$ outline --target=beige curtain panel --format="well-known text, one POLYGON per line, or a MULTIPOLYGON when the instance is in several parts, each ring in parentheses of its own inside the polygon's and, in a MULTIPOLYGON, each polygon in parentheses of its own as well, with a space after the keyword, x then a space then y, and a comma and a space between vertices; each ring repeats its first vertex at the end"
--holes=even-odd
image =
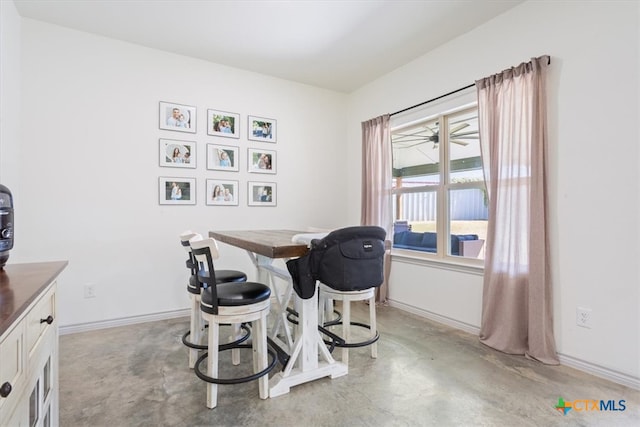
POLYGON ((389 234, 392 230, 391 223, 391 201, 390 197, 392 166, 392 157, 390 135, 390 117, 388 114, 366 121, 362 123, 362 184, 361 225, 379 226, 387 230, 387 238, 384 262, 385 266, 385 278, 382 286, 378 288, 375 301, 386 304, 388 292, 388 281, 390 273, 391 261, 390 253, 392 236, 389 234))
POLYGON ((547 233, 547 194, 545 185, 547 144, 546 99, 545 76, 550 60, 548 56, 543 56, 483 79, 476 81, 482 158, 489 197, 489 219, 484 278, 480 339, 482 343, 509 354, 522 354, 547 364, 558 364, 553 331, 552 294, 549 270, 549 249, 547 233))

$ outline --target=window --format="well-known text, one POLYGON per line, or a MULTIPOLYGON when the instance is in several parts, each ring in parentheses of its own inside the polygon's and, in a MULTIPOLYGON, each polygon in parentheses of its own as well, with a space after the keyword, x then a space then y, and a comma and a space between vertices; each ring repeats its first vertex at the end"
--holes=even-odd
POLYGON ((394 248, 419 252, 431 257, 456 261, 484 258, 484 245, 486 240, 488 209, 480 152, 477 111, 477 106, 473 105, 428 117, 393 127, 391 133, 393 156, 393 188, 394 248))

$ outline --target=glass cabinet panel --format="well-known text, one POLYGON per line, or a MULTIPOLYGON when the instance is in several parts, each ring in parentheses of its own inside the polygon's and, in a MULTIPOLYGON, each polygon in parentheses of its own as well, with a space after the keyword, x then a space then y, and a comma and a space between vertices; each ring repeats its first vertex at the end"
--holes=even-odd
POLYGON ((49 393, 51 390, 51 368, 50 370, 51 363, 50 365, 51 358, 49 357, 44 367, 43 374, 43 400, 47 400, 49 393))
POLYGON ((50 419, 51 408, 50 405, 47 409, 44 419, 43 423, 43 427, 49 427, 51 426, 50 419))
POLYGON ((31 427, 35 426, 38 420, 39 416, 39 398, 40 380, 38 380, 35 385, 31 393, 29 401, 29 424, 31 427))

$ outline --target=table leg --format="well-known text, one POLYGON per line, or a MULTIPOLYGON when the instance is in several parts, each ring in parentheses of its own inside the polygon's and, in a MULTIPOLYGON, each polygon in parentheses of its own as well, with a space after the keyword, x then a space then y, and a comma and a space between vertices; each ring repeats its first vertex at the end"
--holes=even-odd
POLYGON ((290 358, 283 371, 273 376, 269 381, 269 397, 275 397, 288 393, 293 386, 325 377, 336 378, 348 374, 348 366, 335 361, 326 347, 318 330, 318 293, 317 288, 314 297, 306 300, 298 297, 293 291, 293 284, 289 272, 273 265, 274 259, 247 251, 257 271, 257 277, 258 281, 269 285, 275 295, 275 310, 277 314, 271 333, 272 339, 279 344, 283 342, 276 336, 282 328, 288 343, 283 343, 290 353, 290 358), (292 296, 298 313, 298 324, 295 335, 295 341, 292 337, 288 322, 286 310, 292 296), (283 293, 276 286, 276 278, 284 280, 287 284, 283 293))
POLYGON ((298 318, 299 324, 296 335, 296 339, 291 356, 284 371, 273 376, 270 381, 270 397, 275 397, 290 392, 290 387, 327 376, 334 378, 346 375, 348 371, 347 365, 335 361, 327 349, 318 330, 318 302, 316 289, 315 297, 303 300, 295 295, 295 305, 299 314, 298 318), (320 361, 318 357, 319 352, 324 360, 320 361))
POLYGON ((275 300, 274 306, 276 314, 272 328, 271 336, 274 340, 278 341, 291 352, 293 348, 293 340, 287 317, 287 310, 293 291, 293 285, 291 277, 287 270, 273 266, 273 259, 256 254, 250 253, 252 259, 257 269, 258 277, 258 281, 269 285, 275 300), (279 289, 276 279, 281 279, 285 284, 284 289, 279 289), (287 342, 284 342, 277 337, 282 331, 287 342))

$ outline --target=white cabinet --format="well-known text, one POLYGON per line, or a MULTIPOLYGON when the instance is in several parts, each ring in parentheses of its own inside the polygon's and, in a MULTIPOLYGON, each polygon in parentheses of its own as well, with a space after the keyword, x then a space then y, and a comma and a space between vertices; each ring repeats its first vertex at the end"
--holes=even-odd
POLYGON ((0 426, 10 426, 43 427, 58 426, 58 330, 56 306, 56 281, 52 280, 49 284, 38 289, 38 294, 31 297, 25 309, 16 314, 16 318, 0 337, 0 426))

